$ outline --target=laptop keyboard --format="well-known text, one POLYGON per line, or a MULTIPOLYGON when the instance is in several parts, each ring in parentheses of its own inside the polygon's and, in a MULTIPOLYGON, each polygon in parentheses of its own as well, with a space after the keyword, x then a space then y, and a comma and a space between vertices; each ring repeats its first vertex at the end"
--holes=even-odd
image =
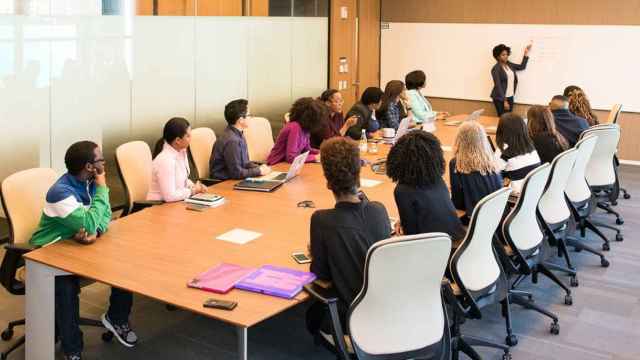
POLYGON ((286 179, 287 175, 287 173, 282 173, 280 174, 272 179, 272 180, 279 181, 284 181, 286 179))

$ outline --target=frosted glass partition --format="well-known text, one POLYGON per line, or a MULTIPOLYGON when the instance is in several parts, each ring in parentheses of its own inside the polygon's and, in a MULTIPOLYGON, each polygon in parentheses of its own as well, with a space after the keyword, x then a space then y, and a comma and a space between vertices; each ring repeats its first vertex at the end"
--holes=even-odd
POLYGON ((107 160, 112 164, 114 149, 124 142, 141 139, 152 143, 161 136, 161 129, 166 120, 174 116, 186 117, 194 126, 209 126, 219 133, 225 125, 222 109, 229 100, 248 97, 252 115, 270 118, 277 133, 282 123, 282 117, 297 96, 318 96, 327 84, 328 38, 328 22, 326 18, 111 16, 90 16, 95 10, 93 5, 71 14, 61 6, 27 8, 29 16, 0 14, 0 120, 2 124, 0 135, 0 181, 13 172, 36 166, 52 166, 62 173, 64 152, 71 143, 83 138, 102 143, 107 160))

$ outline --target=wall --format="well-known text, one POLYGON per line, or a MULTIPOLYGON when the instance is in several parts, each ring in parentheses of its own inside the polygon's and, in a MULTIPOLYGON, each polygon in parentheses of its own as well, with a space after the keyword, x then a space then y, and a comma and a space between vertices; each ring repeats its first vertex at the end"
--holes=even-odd
MULTIPOLYGON (((597 0, 543 0, 535 1, 513 0, 485 0, 481 1, 471 0, 405 0, 401 2, 390 0, 382 0, 382 21, 389 22, 454 23, 493 23, 516 24, 559 24, 582 25, 640 25, 640 0, 601 1, 597 0)), ((625 112, 621 115, 620 124, 623 130, 620 146, 620 158, 640 162, 640 143, 634 140, 640 133, 640 114, 625 112)), ((440 110, 455 113, 469 112, 474 109, 485 108, 487 113, 494 114, 493 105, 488 102, 438 98, 432 99, 434 107, 440 110)), ((516 111, 525 112, 527 105, 516 105, 516 111)), ((597 111, 599 117, 604 118, 609 114, 602 111, 597 111)))

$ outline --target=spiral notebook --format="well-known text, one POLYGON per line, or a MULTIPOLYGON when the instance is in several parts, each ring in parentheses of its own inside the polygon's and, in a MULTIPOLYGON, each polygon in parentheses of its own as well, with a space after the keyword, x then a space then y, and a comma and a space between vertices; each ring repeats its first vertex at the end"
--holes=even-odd
POLYGON ((309 272, 299 271, 287 268, 268 265, 264 265, 256 271, 245 277, 235 285, 236 288, 284 298, 290 299, 297 295, 302 289, 304 285, 313 282, 316 278, 315 274, 309 272))

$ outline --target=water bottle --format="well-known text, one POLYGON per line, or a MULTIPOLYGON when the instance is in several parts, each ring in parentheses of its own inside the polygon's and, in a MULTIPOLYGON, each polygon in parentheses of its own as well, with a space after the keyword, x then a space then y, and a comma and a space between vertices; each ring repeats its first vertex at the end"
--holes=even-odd
POLYGON ((367 152, 368 148, 367 140, 366 131, 365 129, 362 129, 360 142, 359 144, 359 148, 360 152, 365 153, 367 152))

